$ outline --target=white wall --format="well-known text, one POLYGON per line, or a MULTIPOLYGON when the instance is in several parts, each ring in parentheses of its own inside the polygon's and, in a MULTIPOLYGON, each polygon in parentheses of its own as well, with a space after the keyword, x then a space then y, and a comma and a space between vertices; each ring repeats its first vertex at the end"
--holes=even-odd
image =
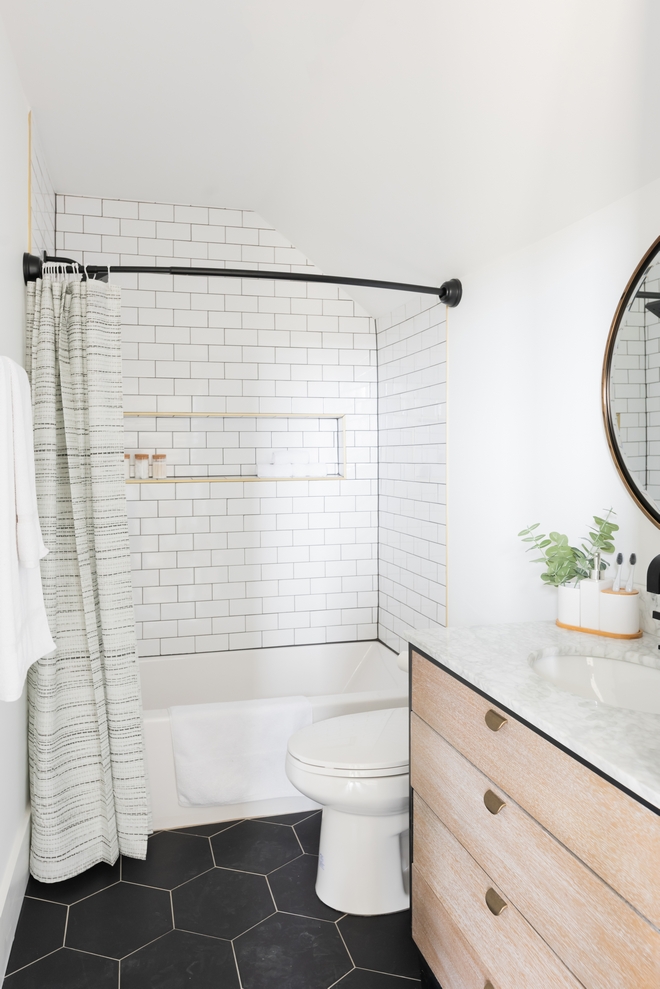
MULTIPOLYGON (((138 646, 142 656, 377 638, 377 519, 376 337, 372 319, 336 286, 284 281, 128 274, 112 277, 123 286, 124 408, 131 411, 248 413, 247 419, 161 418, 126 419, 128 451, 167 452, 170 474, 203 477, 199 484, 127 485, 138 646), (269 449, 305 447, 310 456, 327 461, 333 474, 330 423, 337 438, 337 419, 270 419, 271 414, 346 415, 347 479, 242 482, 241 476, 254 475, 257 452, 264 457, 269 449), (236 481, 207 483, 204 476, 236 476, 236 481)), ((58 251, 87 263, 231 267, 316 272, 316 268, 260 216, 251 211, 59 195, 57 222, 58 251)))
MULTIPOLYGON (((23 364, 24 290, 21 274, 21 256, 27 245, 28 108, 19 83, 14 63, 2 25, 0 25, 0 140, 2 144, 0 159, 0 298, 2 305, 2 317, 0 321, 0 353, 23 364)), ((0 703, 0 975, 4 972, 24 889, 13 882, 25 824, 28 799, 27 782, 26 719, 25 696, 15 703, 0 703)))
POLYGON ((578 541, 593 514, 613 506, 621 528, 616 547, 627 556, 636 551, 641 581, 651 558, 660 552, 660 531, 641 514, 620 481, 607 447, 601 412, 600 385, 604 348, 616 304, 636 264, 660 230, 660 182, 656 182, 548 238, 479 271, 463 274, 464 300, 448 317, 448 625, 464 625, 555 618, 554 592, 540 584, 540 566, 531 564, 516 533, 529 523, 540 521, 543 532, 556 528, 578 541))
POLYGON ((407 305, 377 320, 378 360, 379 492, 379 638, 398 652, 408 630, 445 626, 445 570, 446 352, 446 308, 428 296, 413 297, 407 305))

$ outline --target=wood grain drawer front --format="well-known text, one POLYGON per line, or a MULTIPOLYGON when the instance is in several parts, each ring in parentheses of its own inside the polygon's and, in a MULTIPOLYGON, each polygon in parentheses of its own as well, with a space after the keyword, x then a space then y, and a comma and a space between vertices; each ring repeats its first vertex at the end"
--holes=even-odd
POLYGON ((658 989, 660 985, 660 933, 633 909, 435 731, 413 713, 412 718, 411 783, 421 797, 575 975, 589 989, 658 989))
POLYGON ((490 975, 493 985, 505 989, 581 989, 580 984, 527 922, 512 903, 506 901, 502 890, 494 889, 493 882, 419 796, 414 793, 414 867, 440 900, 453 921, 490 975), (490 890, 508 903, 499 915, 494 915, 485 900, 490 890))
POLYGON ((510 715, 500 712, 486 699, 418 654, 413 653, 412 709, 589 866, 656 926, 660 928, 660 817, 510 715), (505 719, 499 730, 493 730, 498 714, 505 719), (493 728, 486 724, 487 714, 493 728))
POLYGON ((488 973, 442 904, 413 865, 412 904, 412 930, 413 938, 443 989, 483 989, 488 980, 488 973))

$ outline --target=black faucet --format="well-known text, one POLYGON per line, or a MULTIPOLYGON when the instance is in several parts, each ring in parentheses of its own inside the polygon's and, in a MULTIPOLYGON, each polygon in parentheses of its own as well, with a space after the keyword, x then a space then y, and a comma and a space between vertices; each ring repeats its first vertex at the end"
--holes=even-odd
MULTIPOLYGON (((647 591, 654 594, 660 594, 660 555, 657 555, 651 562, 648 568, 647 575, 647 591)), ((652 617, 657 620, 660 620, 660 612, 653 610, 652 617)))

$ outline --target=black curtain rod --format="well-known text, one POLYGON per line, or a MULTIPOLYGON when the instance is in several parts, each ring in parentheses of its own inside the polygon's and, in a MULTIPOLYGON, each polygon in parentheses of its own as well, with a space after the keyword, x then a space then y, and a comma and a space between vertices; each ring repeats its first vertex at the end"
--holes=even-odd
POLYGON ((43 263, 61 264, 67 272, 74 273, 77 269, 82 276, 107 278, 108 273, 144 273, 215 277, 255 278, 359 286, 435 295, 448 307, 456 307, 462 299, 462 283, 456 278, 446 281, 439 287, 379 280, 293 272, 194 267, 186 266, 94 265, 84 265, 69 258, 49 256, 44 252, 43 259, 27 253, 23 254, 23 271, 25 283, 42 278, 43 263))

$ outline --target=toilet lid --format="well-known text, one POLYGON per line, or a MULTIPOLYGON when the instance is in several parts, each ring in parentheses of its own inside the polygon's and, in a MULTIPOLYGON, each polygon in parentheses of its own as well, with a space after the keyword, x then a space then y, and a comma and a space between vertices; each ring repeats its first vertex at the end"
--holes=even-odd
POLYGON ((392 769, 392 776, 408 771, 409 757, 409 723, 408 708, 398 708, 363 712, 319 721, 302 729, 289 738, 288 749, 291 756, 307 765, 340 770, 381 770, 392 769))

